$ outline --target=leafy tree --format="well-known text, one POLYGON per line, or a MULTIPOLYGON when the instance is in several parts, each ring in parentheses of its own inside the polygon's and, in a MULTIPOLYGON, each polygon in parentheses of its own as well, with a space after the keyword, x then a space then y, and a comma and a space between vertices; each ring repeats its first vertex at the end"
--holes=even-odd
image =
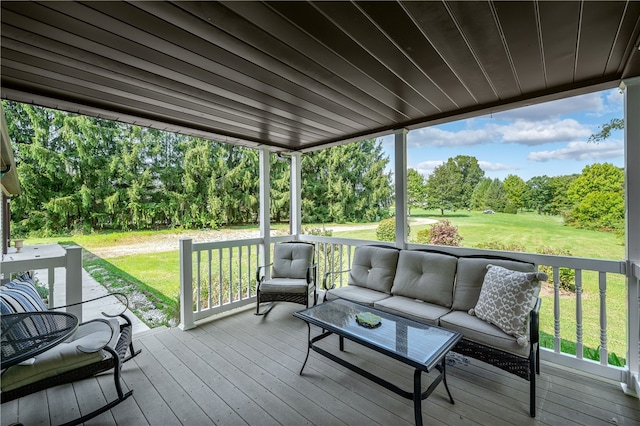
POLYGON ((427 181, 427 191, 428 203, 430 207, 439 209, 443 217, 445 209, 453 209, 460 208, 462 203, 462 176, 457 171, 452 163, 448 162, 435 168, 433 172, 429 177, 427 181))
POLYGON ((527 188, 526 184, 523 179, 515 175, 511 174, 505 178, 503 184, 503 188, 505 192, 508 203, 515 208, 516 211, 524 206, 524 198, 527 188))
POLYGON ((541 176, 536 176, 527 181, 527 185, 528 189, 525 201, 526 206, 531 209, 537 210, 538 214, 548 213, 550 204, 553 198, 553 189, 551 186, 549 177, 545 175, 541 176))
POLYGON ((581 227, 592 229, 622 229, 624 222, 624 174, 622 170, 609 163, 587 165, 580 174, 570 185, 567 191, 567 196, 575 207, 567 218, 568 223, 581 227))
POLYGON ((610 137, 612 131, 619 130, 624 130, 624 120, 619 118, 612 118, 609 122, 602 125, 599 132, 591 135, 588 140, 590 142, 599 142, 604 140, 610 137))
POLYGON ((471 206, 473 192, 478 183, 485 174, 480 168, 477 161, 474 157, 464 156, 457 156, 449 159, 445 163, 437 167, 429 177, 427 181, 427 197, 429 206, 440 209, 442 216, 445 209, 452 209, 467 208, 471 206))
POLYGON ((309 153, 302 158, 303 187, 302 192, 302 216, 304 222, 320 222, 373 221, 388 217, 392 194, 390 174, 384 171, 390 159, 383 154, 381 142, 371 139, 309 153))
POLYGON ((471 208, 471 201, 474 189, 484 176, 484 172, 480 167, 476 158, 472 156, 467 156, 459 155, 453 158, 453 161, 461 175, 462 188, 461 189, 461 208, 471 208))
POLYGON ((571 210, 572 206, 572 203, 567 194, 568 189, 571 184, 578 176, 577 174, 558 176, 550 178, 549 183, 553 195, 548 207, 549 214, 556 215, 565 213, 571 210))
POLYGON ((486 196, 486 202, 488 207, 493 210, 499 212, 503 212, 508 203, 507 194, 500 179, 496 178, 491 183, 487 189, 486 196))
POLYGON ((471 208, 478 210, 484 210, 488 208, 486 194, 488 189, 492 182, 492 179, 484 177, 480 180, 474 189, 471 200, 471 208))
POLYGON ((409 216, 411 213, 411 208, 416 207, 425 207, 427 198, 426 189, 426 178, 416 170, 410 167, 407 172, 407 190, 408 200, 409 216))
MULTIPOLYGON (((13 102, 3 102, 14 146, 23 193, 11 203, 13 230, 27 236, 31 231, 46 235, 78 229, 88 231, 96 228, 133 229, 152 229, 160 227, 216 227, 224 224, 257 222, 259 206, 258 193, 259 175, 257 150, 134 126, 13 102)), ((380 143, 373 139, 303 155, 303 218, 321 222, 372 221, 387 217, 392 198, 391 177, 385 170, 389 160, 384 154, 380 143)), ((289 217, 290 165, 271 155, 271 213, 276 222, 289 217)))

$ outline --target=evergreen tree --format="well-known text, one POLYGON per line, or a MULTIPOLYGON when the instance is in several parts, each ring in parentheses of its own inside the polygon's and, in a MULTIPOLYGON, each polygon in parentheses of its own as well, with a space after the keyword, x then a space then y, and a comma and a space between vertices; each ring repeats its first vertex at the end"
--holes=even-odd
POLYGON ((409 216, 411 213, 411 208, 426 207, 427 194, 426 193, 426 178, 416 170, 410 167, 407 172, 407 189, 409 216))

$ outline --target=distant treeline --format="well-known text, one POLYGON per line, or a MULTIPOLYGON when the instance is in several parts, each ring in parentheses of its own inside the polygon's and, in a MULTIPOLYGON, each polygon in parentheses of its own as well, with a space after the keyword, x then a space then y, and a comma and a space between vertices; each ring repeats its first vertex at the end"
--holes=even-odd
POLYGON ((587 165, 580 174, 549 177, 545 175, 534 177, 525 182, 522 178, 512 174, 507 176, 504 180, 486 178, 475 157, 465 156, 455 156, 436 168, 427 179, 411 168, 408 173, 408 188, 410 207, 424 207, 443 211, 462 209, 489 210, 514 214, 524 208, 537 211, 539 214, 562 215, 567 224, 583 228, 612 231, 622 231, 624 227, 625 204, 624 199, 624 174, 623 170, 609 163, 587 165))
MULTIPOLYGON (((229 224, 257 223, 259 210, 259 154, 257 150, 12 102, 3 102, 9 133, 14 143, 22 194, 11 202, 13 235, 46 235, 72 231, 88 232, 97 229, 213 228, 229 224)), ((503 180, 486 178, 475 157, 461 155, 449 159, 426 178, 413 169, 408 169, 407 186, 409 206, 445 210, 471 209, 515 213, 524 208, 536 210, 541 214, 562 215, 568 224, 593 229, 620 230, 624 229, 624 175, 621 169, 607 163, 587 166, 580 175, 538 176, 526 181, 512 174, 503 180)), ((371 222, 389 217, 393 200, 392 176, 385 171, 389 161, 379 141, 370 139, 305 154, 302 158, 302 220, 306 223, 371 222)), ((289 219, 290 164, 287 157, 270 156, 271 174, 271 218, 275 223, 289 219)))
MULTIPOLYGON (((17 160, 22 194, 10 202, 13 234, 38 235, 77 231, 86 232, 96 229, 152 229, 168 227, 197 228, 215 228, 226 224, 257 223, 259 210, 259 154, 257 150, 43 108, 12 102, 3 102, 5 113, 17 160)), ((392 202, 391 176, 385 169, 390 159, 384 154, 380 143, 372 139, 306 154, 302 158, 302 215, 305 222, 373 221, 387 216, 392 202)), ((280 158, 273 153, 270 157, 271 173, 271 217, 275 222, 289 219, 290 164, 286 157, 280 158)))

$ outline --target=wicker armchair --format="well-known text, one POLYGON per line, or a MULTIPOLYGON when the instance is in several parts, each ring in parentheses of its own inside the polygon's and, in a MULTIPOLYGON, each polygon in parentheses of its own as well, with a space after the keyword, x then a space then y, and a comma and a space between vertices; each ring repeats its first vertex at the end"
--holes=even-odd
POLYGON ((256 315, 265 315, 269 313, 276 301, 282 301, 298 303, 309 307, 309 298, 313 296, 313 304, 317 304, 316 283, 316 265, 314 261, 314 244, 305 242, 294 241, 274 245, 274 260, 272 264, 259 267, 256 274, 257 286, 257 298, 256 315), (267 278, 265 274, 267 267, 271 267, 271 277, 267 278), (260 312, 260 306, 264 303, 269 303, 264 310, 260 312))
MULTIPOLYGON (((53 324, 46 314, 50 313, 38 298, 33 282, 24 276, 0 288, 0 301, 3 319, 2 353, 3 359, 0 401, 3 403, 56 386, 69 383, 113 369, 114 382, 118 397, 96 410, 67 423, 67 425, 80 424, 112 408, 129 397, 133 391, 123 392, 120 376, 123 363, 139 354, 141 350, 135 351, 132 342, 132 323, 125 313, 128 302, 126 296, 119 293, 103 296, 80 303, 82 304, 112 296, 120 300, 118 311, 110 314, 102 313, 105 318, 96 319, 80 324, 66 339, 44 351, 35 351, 33 357, 22 363, 9 366, 6 360, 17 350, 24 350, 24 343, 36 345, 42 343, 42 337, 51 335, 53 324), (31 315, 35 319, 22 322, 16 331, 15 321, 3 321, 31 315)), ((74 329, 78 319, 70 314, 63 314, 74 319, 74 329)))

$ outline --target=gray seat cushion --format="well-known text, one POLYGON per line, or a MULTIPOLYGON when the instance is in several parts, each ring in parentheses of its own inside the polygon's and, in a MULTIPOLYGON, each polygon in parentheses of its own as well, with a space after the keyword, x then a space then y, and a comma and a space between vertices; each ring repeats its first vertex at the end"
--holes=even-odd
POLYGON ((327 300, 330 300, 338 298, 346 299, 354 302, 368 305, 373 307, 376 302, 390 297, 390 295, 379 291, 353 285, 349 285, 349 286, 328 290, 326 294, 327 300))
POLYGON ((450 309, 438 305, 406 297, 393 295, 393 296, 374 303, 374 307, 400 316, 435 325, 438 325, 438 321, 440 317, 448 313, 450 309))
POLYGON ((302 279, 306 278, 308 268, 313 264, 313 255, 314 249, 313 245, 305 243, 282 243, 274 246, 274 257, 271 276, 273 278, 289 278, 302 279))
POLYGON ((281 293, 306 294, 309 290, 309 285, 305 279, 273 278, 272 279, 266 280, 260 283, 260 291, 264 293, 281 293))
POLYGON ((440 318, 440 326, 444 328, 462 333, 466 339, 488 346, 496 348, 523 357, 528 357, 529 353, 529 346, 524 347, 519 345, 515 337, 507 334, 499 328, 465 312, 461 311, 453 311, 440 318))
POLYGON ((535 267, 533 264, 511 260, 497 259, 478 257, 462 257, 458 259, 457 274, 452 309, 466 311, 474 307, 477 303, 487 269, 487 265, 491 264, 515 271, 526 272, 535 272, 535 267))
POLYGON ((362 287, 390 294, 396 272, 399 251, 395 249, 370 246, 361 246, 356 248, 348 281, 348 285, 362 287))
POLYGON ((438 253, 404 250, 399 255, 397 270, 391 292, 395 296, 402 296, 412 299, 419 299, 449 308, 452 304, 454 283, 456 271, 457 257, 438 253))

